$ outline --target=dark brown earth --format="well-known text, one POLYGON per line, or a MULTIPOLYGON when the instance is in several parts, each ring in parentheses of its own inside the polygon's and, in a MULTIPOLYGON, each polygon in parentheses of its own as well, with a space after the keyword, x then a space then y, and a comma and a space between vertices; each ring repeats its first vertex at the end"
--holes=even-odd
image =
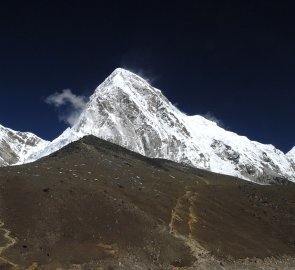
POLYGON ((88 136, 37 162, 20 166, 0 168, 0 269, 295 269, 295 187, 292 183, 287 186, 261 186, 231 177, 192 168, 164 160, 149 159, 92 136, 88 136))

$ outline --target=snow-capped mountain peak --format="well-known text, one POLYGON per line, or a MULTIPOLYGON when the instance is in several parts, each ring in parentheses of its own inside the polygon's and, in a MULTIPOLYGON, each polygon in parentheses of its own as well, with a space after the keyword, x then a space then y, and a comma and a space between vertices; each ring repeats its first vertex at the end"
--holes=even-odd
POLYGON ((43 140, 37 136, 29 132, 21 132, 10 129, 0 125, 0 166, 5 166, 18 163, 22 163, 30 156, 35 152, 38 152, 49 144, 49 142, 43 140))
POLYGON ((286 155, 288 159, 291 164, 294 171, 295 171, 295 145, 286 155))
POLYGON ((292 156, 290 155, 295 155, 295 146, 286 154, 288 155, 292 156))
POLYGON ((198 115, 194 116, 187 116, 181 112, 163 95, 161 91, 153 87, 145 80, 132 72, 119 68, 114 71, 102 84, 98 86, 78 120, 72 128, 68 128, 64 133, 41 151, 30 156, 29 161, 37 159, 59 149, 65 145, 82 137, 91 134, 103 139, 116 143, 131 150, 152 158, 164 158, 220 173, 231 175, 257 182, 264 183, 281 182, 287 179, 295 181, 295 173, 289 158, 282 152, 271 145, 265 145, 251 141, 247 138, 225 130, 212 121, 198 115))

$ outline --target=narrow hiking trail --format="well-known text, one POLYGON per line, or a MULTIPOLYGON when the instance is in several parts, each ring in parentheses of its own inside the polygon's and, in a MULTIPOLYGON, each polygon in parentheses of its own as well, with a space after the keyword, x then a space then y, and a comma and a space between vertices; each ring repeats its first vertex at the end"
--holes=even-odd
POLYGON ((7 229, 4 228, 5 223, 0 220, 0 237, 3 237, 4 240, 6 240, 3 246, 0 246, 0 263, 1 261, 3 262, 10 265, 15 269, 19 268, 18 267, 18 265, 8 260, 3 257, 2 256, 3 252, 7 249, 13 246, 17 241, 17 239, 12 237, 10 234, 12 233, 7 229))
POLYGON ((181 196, 176 200, 176 206, 172 209, 171 214, 171 219, 169 225, 169 229, 171 234, 173 234, 176 238, 180 239, 185 242, 185 243, 190 249, 192 254, 196 257, 200 254, 205 254, 207 253, 198 243, 193 237, 194 225, 199 221, 195 213, 194 208, 195 202, 197 197, 197 193, 188 190, 181 196))

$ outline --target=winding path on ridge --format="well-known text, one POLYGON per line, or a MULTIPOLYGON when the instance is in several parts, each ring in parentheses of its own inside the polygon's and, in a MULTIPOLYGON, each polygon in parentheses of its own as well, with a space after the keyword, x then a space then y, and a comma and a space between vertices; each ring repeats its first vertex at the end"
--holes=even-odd
POLYGON ((17 242, 16 238, 14 238, 10 235, 11 233, 11 232, 3 227, 5 223, 0 220, 0 237, 4 237, 2 238, 7 241, 6 242, 3 246, 0 246, 0 263, 1 261, 10 265, 16 269, 18 266, 18 265, 8 260, 3 257, 2 256, 3 252, 7 249, 11 247, 17 242), (2 233, 3 231, 3 235, 2 233))

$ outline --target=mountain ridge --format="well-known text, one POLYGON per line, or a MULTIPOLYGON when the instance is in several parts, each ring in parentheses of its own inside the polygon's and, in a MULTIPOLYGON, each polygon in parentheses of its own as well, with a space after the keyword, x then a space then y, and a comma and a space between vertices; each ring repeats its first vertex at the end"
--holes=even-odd
POLYGON ((225 174, 264 184, 283 182, 287 180, 295 181, 295 170, 292 161, 295 157, 291 154, 286 155, 272 145, 265 145, 221 128, 216 123, 198 115, 188 116, 180 111, 164 96, 160 90, 155 88, 142 78, 131 72, 118 67, 102 84, 97 87, 76 123, 72 127, 67 129, 57 138, 40 150, 30 155, 26 162, 34 161, 57 150, 71 142, 77 140, 86 135, 93 135, 120 145, 126 148, 151 158, 163 158, 219 173, 225 174))
POLYGON ((295 262, 294 199, 295 185, 259 185, 229 176, 218 174, 169 161, 149 158, 102 139, 90 135, 69 144, 56 152, 33 163, 16 166, 0 168, 0 269, 30 269, 38 267, 40 269, 134 269, 135 263, 138 269, 227 269, 271 269, 274 265, 280 269, 294 269, 295 262))
POLYGON ((49 142, 42 139, 36 135, 30 132, 25 132, 15 131, 9 128, 3 127, 5 126, 0 125, 0 166, 5 166, 24 162, 28 157, 30 155, 36 151, 45 147, 49 142))

